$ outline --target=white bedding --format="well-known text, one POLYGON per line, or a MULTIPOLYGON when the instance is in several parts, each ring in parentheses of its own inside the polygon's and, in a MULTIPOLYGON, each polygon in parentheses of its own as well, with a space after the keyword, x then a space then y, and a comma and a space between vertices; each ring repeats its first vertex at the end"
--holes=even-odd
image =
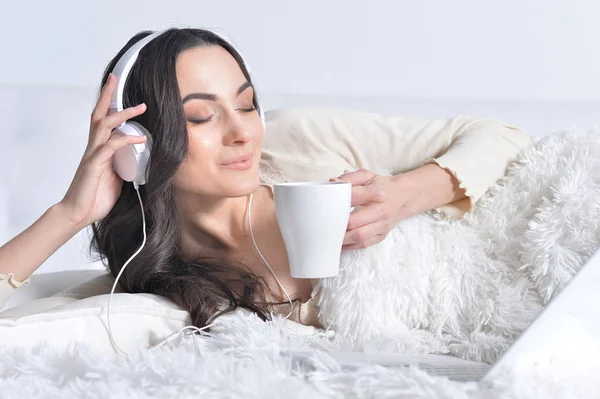
MULTIPOLYGON (((600 239, 600 202, 597 195, 600 182, 600 133, 598 129, 575 135, 551 135, 525 157, 525 167, 491 190, 471 219, 437 223, 423 214, 401 223, 406 240, 386 239, 380 245, 395 243, 403 254, 403 280, 412 282, 392 292, 399 296, 419 288, 419 279, 445 284, 442 290, 435 289, 434 306, 415 306, 420 297, 404 312, 382 314, 387 303, 400 309, 398 298, 364 294, 382 279, 398 285, 387 265, 355 256, 354 265, 362 268, 330 280, 320 304, 324 317, 335 323, 336 335, 332 341, 320 336, 298 336, 278 317, 271 323, 264 323, 255 316, 241 311, 223 318, 210 338, 187 339, 179 349, 159 348, 160 357, 154 357, 155 350, 140 352, 121 362, 98 361, 85 346, 61 353, 41 347, 28 351, 18 351, 8 345, 0 349, 0 380, 5 392, 25 392, 29 398, 49 391, 53 380, 59 377, 65 382, 57 393, 60 397, 81 395, 82 386, 108 396, 126 385, 134 395, 150 397, 176 391, 198 394, 226 395, 236 391, 240 396, 333 397, 340 392, 347 396, 371 397, 374 388, 380 396, 406 397, 593 397, 600 387, 599 370, 571 369, 555 375, 532 373, 518 375, 502 374, 492 381, 492 385, 453 382, 415 370, 402 370, 370 366, 349 370, 333 359, 315 352, 312 361, 299 364, 279 355, 280 350, 349 350, 400 352, 448 351, 468 358, 494 361, 518 335, 544 303, 557 293, 598 246, 600 239), (437 254, 452 254, 452 268, 446 267, 449 277, 428 274, 437 254), (429 251, 427 245, 416 245, 410 239, 422 241, 439 240, 439 251, 429 251), (454 270, 464 286, 457 298, 457 284, 451 275, 454 270), (361 301, 340 303, 343 298, 356 298, 362 296, 361 301), (533 290, 526 301, 519 300, 528 289, 533 290), (459 298, 462 305, 443 307, 459 298), (520 278, 511 286, 511 274, 520 278), (358 271, 364 272, 374 278, 365 279, 358 271), (523 283, 526 275, 535 285, 523 283), (501 289, 496 297, 493 287, 501 289)), ((425 290, 436 288, 425 282, 425 290)))

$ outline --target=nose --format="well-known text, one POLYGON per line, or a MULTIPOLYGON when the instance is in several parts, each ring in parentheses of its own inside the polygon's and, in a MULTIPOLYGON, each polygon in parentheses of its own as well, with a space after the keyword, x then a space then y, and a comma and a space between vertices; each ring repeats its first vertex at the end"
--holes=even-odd
POLYGON ((241 115, 236 111, 232 111, 227 118, 228 120, 226 128, 226 132, 225 139, 227 144, 244 143, 249 141, 251 137, 250 127, 241 115))

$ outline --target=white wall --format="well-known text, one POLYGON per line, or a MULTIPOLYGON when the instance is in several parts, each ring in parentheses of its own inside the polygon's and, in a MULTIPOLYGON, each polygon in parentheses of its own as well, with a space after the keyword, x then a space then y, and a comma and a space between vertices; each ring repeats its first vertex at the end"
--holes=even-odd
POLYGON ((319 0, 288 1, 276 0, 232 1, 111 1, 3 1, 0 16, 0 55, 0 83, 97 87, 104 66, 127 40, 138 31, 176 25, 202 26, 217 29, 231 37, 247 57, 262 93, 315 93, 345 95, 381 94, 407 96, 579 100, 600 100, 600 51, 598 47, 600 2, 593 0, 509 0, 498 1, 462 0, 445 1, 319 0))

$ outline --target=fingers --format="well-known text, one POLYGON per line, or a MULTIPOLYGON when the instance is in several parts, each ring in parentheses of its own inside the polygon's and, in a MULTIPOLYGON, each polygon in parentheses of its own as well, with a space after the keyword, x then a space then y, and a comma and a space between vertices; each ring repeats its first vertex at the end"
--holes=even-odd
POLYGON ((131 144, 137 144, 142 143, 146 141, 146 136, 136 136, 124 135, 120 133, 117 133, 112 135, 110 139, 98 152, 95 157, 94 161, 99 164, 103 164, 111 160, 115 152, 124 147, 131 144))
POLYGON ((329 182, 350 182, 352 185, 352 205, 364 205, 375 202, 380 203, 386 199, 385 190, 379 188, 376 180, 379 175, 366 169, 362 168, 352 172, 345 173, 336 178, 330 179, 329 182))
POLYGON ((376 178, 377 175, 373 172, 363 168, 357 170, 352 172, 348 172, 341 175, 336 179, 332 179, 329 181, 342 181, 351 182, 353 186, 358 185, 365 185, 369 183, 376 178))
POLYGON ((385 237, 384 231, 385 231, 385 223, 371 223, 366 225, 348 232, 346 234, 343 242, 343 246, 358 246, 364 249, 374 239, 382 235, 385 237))
POLYGON ((342 246, 342 250, 346 250, 363 249, 381 242, 385 239, 385 235, 376 235, 369 239, 363 243, 354 244, 350 245, 344 245, 342 246))
POLYGON ((95 128, 94 127, 90 139, 90 146, 93 151, 108 141, 113 130, 124 122, 144 113, 146 109, 145 102, 134 107, 130 107, 118 112, 105 117, 99 121, 95 128))
POLYGON ((388 212, 387 207, 376 204, 367 205, 361 206, 358 210, 351 213, 347 227, 347 231, 351 231, 360 228, 364 226, 382 221, 388 220, 388 212))
POLYGON ((144 113, 146 109, 146 103, 141 103, 136 106, 127 108, 123 110, 105 117, 101 122, 104 128, 107 128, 111 131, 118 126, 130 119, 136 116, 140 115, 144 113))
POLYGON ((116 86, 116 77, 111 73, 108 78, 102 90, 98 100, 94 109, 92 113, 91 118, 92 123, 96 123, 98 122, 107 115, 109 109, 112 96, 116 86))
POLYGON ((135 117, 145 112, 147 106, 143 103, 134 107, 130 107, 118 112, 108 115, 113 94, 117 86, 117 78, 111 73, 108 77, 91 116, 91 123, 89 140, 93 150, 107 141, 113 129, 130 119, 135 117))
POLYGON ((354 186, 352 189, 352 193, 351 202, 352 206, 360 205, 358 206, 367 205, 373 203, 382 203, 386 200, 386 195, 385 190, 379 189, 374 185, 370 186, 354 186))

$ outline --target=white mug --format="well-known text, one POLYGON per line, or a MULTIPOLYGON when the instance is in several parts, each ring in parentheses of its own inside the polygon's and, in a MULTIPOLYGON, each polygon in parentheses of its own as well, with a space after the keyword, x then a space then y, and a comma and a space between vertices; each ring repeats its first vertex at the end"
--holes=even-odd
POLYGON ((352 186, 350 182, 293 182, 274 184, 274 193, 277 219, 287 251, 291 276, 295 278, 320 278, 336 276, 339 272, 339 266, 343 242, 348 224, 350 212, 354 209, 351 205, 352 186))

